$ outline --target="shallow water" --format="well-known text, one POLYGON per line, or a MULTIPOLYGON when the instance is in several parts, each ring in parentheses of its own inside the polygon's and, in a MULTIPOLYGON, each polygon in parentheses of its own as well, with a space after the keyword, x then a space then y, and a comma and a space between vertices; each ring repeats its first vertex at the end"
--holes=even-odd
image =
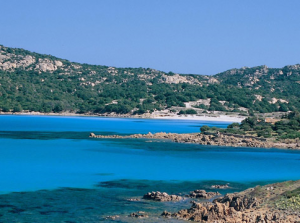
MULTIPOLYGON (((222 183, 230 183, 231 188, 221 193, 237 191, 260 184, 265 184, 270 182, 300 179, 300 152, 288 150, 221 147, 217 147, 174 143, 167 140, 133 139, 92 139, 88 138, 90 131, 99 134, 127 134, 155 132, 175 132, 182 133, 197 132, 203 124, 225 128, 229 123, 213 122, 139 119, 84 117, 12 116, 0 116, 0 193, 28 191, 32 192, 0 195, 0 206, 11 202, 11 207, 0 208, 0 216, 7 221, 12 219, 22 221, 28 215, 37 219, 52 218, 53 222, 78 220, 79 216, 84 215, 89 219, 81 220, 90 222, 103 220, 103 216, 111 214, 120 214, 124 217, 133 211, 144 210, 150 213, 161 212, 165 209, 176 211, 180 208, 189 206, 189 202, 182 202, 177 204, 145 202, 130 202, 125 199, 132 197, 141 197, 144 193, 154 190, 165 191, 169 193, 187 193, 192 190, 199 189, 210 190, 210 185, 222 183), (42 205, 49 204, 50 197, 54 199, 50 207, 42 205), (89 201, 93 203, 94 210, 89 207, 89 201), (73 199, 73 205, 64 200, 73 199), (66 188, 83 188, 89 190, 70 189, 66 188), (36 191, 48 188, 48 191, 36 191), (25 202, 27 206, 21 206, 25 202)), ((120 221, 129 221, 124 218, 120 221)))

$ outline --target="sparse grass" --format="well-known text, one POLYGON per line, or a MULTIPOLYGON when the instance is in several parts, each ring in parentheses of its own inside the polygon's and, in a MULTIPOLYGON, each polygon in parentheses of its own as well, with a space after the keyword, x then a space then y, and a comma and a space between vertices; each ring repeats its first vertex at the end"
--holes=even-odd
POLYGON ((283 194, 288 198, 291 198, 297 196, 299 196, 300 194, 300 187, 296 189, 291 191, 287 191, 286 193, 283 194))
POLYGON ((299 211, 300 209, 300 195, 298 194, 297 196, 293 196, 289 198, 285 197, 283 197, 275 203, 275 206, 280 209, 290 210, 295 211, 299 211))

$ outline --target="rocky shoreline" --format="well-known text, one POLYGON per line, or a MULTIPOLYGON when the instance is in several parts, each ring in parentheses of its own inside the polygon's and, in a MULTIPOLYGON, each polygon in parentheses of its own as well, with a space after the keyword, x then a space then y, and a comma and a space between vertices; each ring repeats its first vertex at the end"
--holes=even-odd
POLYGON ((157 191, 158 192, 149 192, 143 196, 143 199, 148 200, 164 202, 169 201, 179 201, 183 200, 183 197, 178 195, 170 195, 165 192, 161 192, 157 191))
POLYGON ((199 222, 218 223, 277 223, 295 223, 300 221, 300 208, 295 197, 299 196, 300 181, 289 181, 286 182, 263 186, 264 187, 259 186, 237 193, 227 194, 223 197, 217 198, 213 202, 199 203, 192 201, 192 206, 188 209, 181 210, 175 213, 171 213, 167 211, 164 211, 161 216, 168 218, 175 218, 179 219, 199 222), (293 196, 288 199, 287 198, 292 192, 293 196))
MULTIPOLYGON (((183 196, 177 195, 170 195, 165 192, 159 192, 161 191, 153 192, 155 191, 149 192, 143 196, 143 199, 148 200, 163 202, 168 202, 170 201, 175 202, 183 200, 186 198, 207 199, 205 200, 211 199, 217 197, 221 195, 219 192, 207 192, 204 190, 193 190, 195 191, 191 191, 190 193, 183 196)), ((129 200, 133 201, 135 200, 131 199, 129 200)))
MULTIPOLYGON (((164 192, 149 192, 144 195, 142 199, 154 202, 181 202, 186 199, 191 199, 190 203, 192 203, 191 207, 187 209, 183 209, 173 213, 166 210, 162 213, 160 217, 168 219, 175 219, 188 221, 214 223, 296 223, 300 222, 300 180, 296 181, 289 181, 250 188, 241 192, 231 193, 223 195, 217 192, 207 192, 204 190, 195 190, 185 195, 170 195, 164 192)), ((148 218, 148 215, 144 212, 138 212, 136 213, 131 213, 128 217, 141 218, 148 218)), ((216 185, 220 187, 225 185, 216 185)))
POLYGON ((296 140, 274 141, 267 139, 249 136, 229 134, 222 133, 218 132, 217 134, 210 134, 210 135, 199 133, 182 134, 174 133, 168 133, 162 132, 153 134, 149 132, 148 134, 135 134, 126 136, 116 135, 95 135, 94 133, 90 133, 90 138, 99 138, 99 139, 103 138, 107 139, 108 138, 116 139, 129 138, 136 138, 159 139, 166 139, 171 140, 178 143, 193 143, 203 145, 223 146, 238 147, 246 147, 269 148, 297 149, 300 149, 300 141, 296 140))
MULTIPOLYGON (((298 181, 290 181, 262 186, 257 186, 238 193, 230 193, 223 196, 217 192, 207 192, 204 190, 197 190, 191 191, 189 195, 182 196, 174 195, 170 195, 164 192, 149 192, 143 196, 143 199, 158 202, 179 202, 185 198, 193 198, 191 207, 187 209, 183 209, 173 213, 169 212, 165 210, 161 215, 161 217, 169 219, 176 219, 189 221, 213 223, 296 223, 300 222, 300 180, 298 181), (211 202, 207 202, 210 198, 216 198, 211 202)), ((146 218, 149 216, 144 212, 137 212, 129 215, 130 217, 141 218, 146 218)))

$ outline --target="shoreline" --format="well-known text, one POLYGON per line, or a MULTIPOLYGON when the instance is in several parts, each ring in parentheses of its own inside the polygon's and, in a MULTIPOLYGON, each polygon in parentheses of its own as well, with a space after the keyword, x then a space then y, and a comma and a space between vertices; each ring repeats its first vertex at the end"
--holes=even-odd
POLYGON ((150 132, 147 134, 135 134, 126 136, 116 135, 95 135, 94 133, 90 133, 90 138, 103 139, 111 138, 114 139, 120 139, 131 138, 138 139, 136 138, 153 139, 165 139, 170 140, 176 143, 190 143, 202 145, 217 146, 240 147, 248 147, 268 149, 271 148, 300 150, 300 141, 298 140, 293 142, 279 141, 277 142, 264 138, 255 137, 251 136, 230 134, 226 133, 209 134, 197 133, 181 133, 183 134, 175 133, 168 133, 162 132, 153 134, 150 132))
POLYGON ((47 219, 51 218, 60 222, 62 219, 69 222, 75 222, 84 215, 88 217, 84 219, 86 223, 92 218, 94 223, 99 221, 110 222, 115 220, 125 222, 171 222, 181 220, 180 222, 234 223, 241 222, 253 223, 258 222, 280 222, 285 223, 298 222, 300 219, 300 214, 299 203, 294 202, 299 200, 299 195, 295 194, 300 185, 300 180, 290 180, 263 184, 247 185, 247 187, 241 190, 236 188, 232 184, 228 188, 218 189, 212 187, 215 186, 227 186, 220 184, 215 185, 211 182, 207 185, 193 185, 193 188, 181 188, 174 192, 168 193, 164 192, 166 188, 160 188, 162 192, 145 189, 134 189, 134 193, 126 194, 123 189, 118 190, 107 198, 107 191, 113 191, 117 188, 108 188, 104 192, 98 188, 94 190, 68 187, 51 190, 44 190, 17 192, 0 195, 2 208, 1 219, 7 222, 22 221, 25 215, 28 221, 34 221, 43 222, 47 219), (69 204, 76 202, 76 208, 83 211, 74 213, 74 205, 69 204), (44 205, 46 200, 51 200, 51 205, 44 205), (262 219, 266 221, 257 221, 257 219, 262 219))
POLYGON ((233 122, 237 122, 239 123, 247 117, 245 116, 222 115, 163 115, 165 116, 157 115, 130 115, 112 114, 108 115, 92 114, 82 114, 66 112, 60 113, 52 113, 30 112, 19 112, 15 113, 11 112, 0 112, 0 115, 12 115, 45 116, 59 116, 80 117, 97 117, 118 118, 128 118, 147 119, 168 120, 181 120, 186 121, 184 120, 197 121, 209 121, 228 122, 232 123, 233 122))
POLYGON ((186 120, 191 120, 208 121, 218 121, 220 120, 224 122, 240 122, 246 118, 246 115, 245 117, 237 116, 222 115, 216 116, 212 116, 206 115, 202 116, 196 115, 177 115, 173 116, 157 116, 153 118, 156 119, 165 119, 186 120))
POLYGON ((249 188, 243 191, 235 193, 228 193, 223 196, 215 198, 213 201, 207 202, 192 201, 192 206, 188 209, 183 209, 176 212, 171 212, 165 211, 160 215, 166 218, 181 219, 188 221, 204 222, 211 223, 232 223, 243 222, 247 223, 264 222, 268 223, 271 222, 278 222, 286 223, 299 222, 300 218, 300 207, 299 203, 300 195, 296 193, 299 190, 300 180, 295 181, 288 181, 249 188))

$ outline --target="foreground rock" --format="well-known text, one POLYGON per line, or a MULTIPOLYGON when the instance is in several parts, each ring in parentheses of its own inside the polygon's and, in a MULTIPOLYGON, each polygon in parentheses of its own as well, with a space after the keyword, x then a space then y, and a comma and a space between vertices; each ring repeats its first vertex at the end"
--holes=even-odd
POLYGON ((206 199, 210 199, 217 196, 221 195, 220 193, 216 192, 207 192, 204 190, 195 190, 189 193, 191 194, 187 195, 187 196, 191 198, 197 198, 206 199))
POLYGON ((178 211, 177 213, 172 213, 165 211, 162 214, 163 217, 170 218, 175 218, 199 222, 218 223, 256 223, 258 222, 263 223, 282 223, 295 223, 300 221, 300 209, 295 209, 295 204, 292 202, 296 199, 291 198, 290 204, 286 202, 284 206, 278 206, 278 204, 282 204, 282 199, 288 194, 295 194, 299 193, 300 181, 290 182, 287 182, 249 189, 239 193, 228 194, 221 198, 217 198, 211 203, 200 203, 192 202, 191 208, 178 211))
POLYGON ((183 197, 176 195, 168 195, 168 194, 164 192, 160 192, 158 191, 156 192, 149 192, 143 196, 143 199, 157 201, 163 202, 172 201, 178 201, 183 200, 183 197))
POLYGON ((194 143, 204 145, 224 146, 239 147, 247 147, 270 148, 279 148, 296 149, 300 149, 300 142, 296 140, 286 140, 278 142, 256 137, 251 136, 237 135, 225 133, 221 133, 219 132, 215 134, 208 135, 200 133, 182 134, 172 133, 168 133, 162 132, 153 134, 149 132, 148 134, 135 134, 126 136, 114 135, 95 135, 94 133, 90 133, 90 138, 119 138, 117 139, 126 138, 139 138, 162 139, 166 139, 171 140, 175 142, 182 143, 194 143))

